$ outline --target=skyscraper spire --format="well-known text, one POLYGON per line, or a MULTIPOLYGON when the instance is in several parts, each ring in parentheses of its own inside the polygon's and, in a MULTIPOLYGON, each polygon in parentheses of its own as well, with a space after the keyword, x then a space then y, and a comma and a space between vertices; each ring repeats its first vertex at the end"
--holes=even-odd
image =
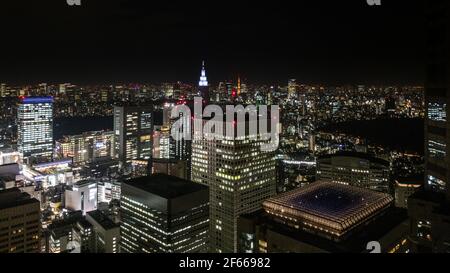
POLYGON ((206 75, 205 63, 206 62, 202 61, 202 67, 201 74, 199 82, 199 86, 201 87, 208 86, 208 83, 206 75))
POLYGON ((202 97, 205 104, 208 104, 210 99, 209 92, 208 82, 206 74, 205 63, 206 62, 202 61, 202 66, 200 78, 199 83, 199 92, 201 97, 202 97))

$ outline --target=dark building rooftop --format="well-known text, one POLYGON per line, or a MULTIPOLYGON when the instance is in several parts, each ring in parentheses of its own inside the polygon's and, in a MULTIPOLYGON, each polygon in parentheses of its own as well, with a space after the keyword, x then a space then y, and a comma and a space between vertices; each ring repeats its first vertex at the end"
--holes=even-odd
POLYGON ((396 183, 406 185, 412 185, 410 186, 416 185, 418 186, 423 185, 424 181, 424 175, 422 174, 418 174, 416 175, 404 177, 396 177, 395 180, 396 183))
POLYGON ((26 193, 22 193, 19 189, 15 188, 11 189, 9 189, 0 191, 0 209, 6 209, 14 207, 19 206, 36 203, 39 204, 39 201, 33 198, 28 194, 26 193))
POLYGON ((90 217, 101 226, 106 230, 107 230, 120 227, 116 224, 113 221, 100 211, 96 210, 97 211, 92 211, 87 213, 88 216, 90 217))
POLYGON ((48 230, 57 230, 71 228, 77 222, 83 219, 82 212, 80 211, 69 212, 68 215, 63 219, 54 221, 48 226, 48 230))
POLYGON ((409 198, 412 199, 423 200, 423 201, 435 203, 440 204, 445 204, 446 199, 445 194, 441 192, 437 192, 429 191, 424 188, 421 189, 413 193, 409 198))
POLYGON ((176 177, 164 174, 158 173, 150 176, 142 177, 129 180, 123 183, 150 193, 152 193, 167 199, 175 198, 195 192, 205 190, 207 189, 207 187, 193 182, 176 177))

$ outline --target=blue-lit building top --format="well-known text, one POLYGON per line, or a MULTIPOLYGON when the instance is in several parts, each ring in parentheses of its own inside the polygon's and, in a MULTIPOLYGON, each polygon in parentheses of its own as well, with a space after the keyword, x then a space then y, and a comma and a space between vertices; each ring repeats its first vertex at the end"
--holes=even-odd
POLYGON ((30 97, 22 96, 20 98, 21 103, 26 104, 36 104, 49 103, 53 103, 53 97, 51 96, 33 97, 30 97))
POLYGON ((206 74, 205 63, 203 62, 202 61, 201 77, 200 75, 199 85, 200 87, 204 87, 208 86, 208 82, 206 74))

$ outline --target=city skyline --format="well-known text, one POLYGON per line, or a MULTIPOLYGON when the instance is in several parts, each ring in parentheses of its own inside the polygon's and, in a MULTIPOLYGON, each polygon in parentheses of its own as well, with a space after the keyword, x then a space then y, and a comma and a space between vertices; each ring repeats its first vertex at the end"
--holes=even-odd
POLYGON ((1 2, 0 32, 4 36, 0 60, 0 253, 183 253, 183 257, 171 256, 173 267, 226 268, 218 259, 230 259, 231 268, 252 268, 260 270, 280 260, 272 253, 384 253, 388 254, 450 253, 450 156, 449 91, 450 21, 448 0, 419 1, 355 0, 289 4, 283 0, 268 4, 230 0, 225 3, 195 2, 80 1, 52 0, 44 3, 33 1, 25 12, 20 12, 21 6, 11 2, 1 2), (190 253, 208 254, 223 253, 219 258, 214 255, 197 256, 190 253), (242 254, 256 254, 243 259, 242 254))

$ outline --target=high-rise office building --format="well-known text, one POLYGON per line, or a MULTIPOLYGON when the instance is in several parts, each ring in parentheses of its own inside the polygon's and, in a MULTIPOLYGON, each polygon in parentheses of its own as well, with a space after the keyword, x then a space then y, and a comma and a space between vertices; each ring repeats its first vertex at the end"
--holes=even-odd
POLYGON ((9 96, 9 94, 7 86, 5 83, 1 83, 0 86, 0 97, 4 98, 9 96))
POLYGON ((330 181, 337 183, 360 187, 383 192, 389 192, 390 172, 389 162, 381 159, 375 158, 363 153, 345 152, 341 152, 341 153, 319 157, 317 161, 317 173, 318 179, 330 181))
POLYGON ((201 73, 199 83, 199 91, 200 95, 205 103, 208 104, 210 100, 209 87, 208 81, 207 79, 205 66, 205 62, 203 60, 202 65, 201 73))
MULTIPOLYGON (((239 215, 252 212, 260 209, 263 201, 276 193, 275 155, 271 152, 263 152, 260 145, 267 141, 261 139, 261 135, 257 134, 256 138, 246 132, 245 136, 237 137, 217 138, 213 140, 204 139, 194 139, 192 146, 192 181, 209 186, 210 192, 210 252, 232 253, 237 251, 237 220, 239 215)), ((231 122, 237 126, 240 126, 239 122, 231 122)), ((224 122, 224 129, 229 124, 224 122)))
POLYGON ((413 194, 408 201, 408 208, 411 221, 411 229, 410 239, 413 244, 413 252, 450 252, 450 212, 449 208, 450 194, 450 124, 449 116, 450 90, 450 64, 449 60, 450 52, 450 15, 450 5, 448 1, 441 0, 439 1, 427 1, 426 17, 428 35, 427 40, 427 54, 428 58, 425 91, 426 116, 425 121, 425 174, 424 189, 413 194))
POLYGON ((450 25, 448 17, 449 5, 446 1, 433 1, 428 10, 428 32, 429 32, 427 80, 426 84, 425 103, 427 107, 427 117, 425 123, 426 173, 426 181, 425 186, 428 190, 436 192, 444 192, 449 198, 450 194, 449 180, 450 178, 449 157, 449 130, 448 107, 450 100, 450 85, 449 81, 450 65, 448 58, 450 43, 450 35, 447 30, 450 25))
POLYGON ((231 101, 232 99, 233 87, 233 83, 231 81, 227 81, 225 84, 225 89, 226 93, 224 97, 224 100, 227 101, 231 101))
POLYGON ((40 236, 41 232, 40 211, 40 202, 37 200, 30 197, 27 193, 23 193, 16 188, 0 191, 0 253, 40 253, 40 236))
POLYGON ((184 161, 186 162, 188 170, 187 171, 188 178, 191 177, 192 141, 193 140, 188 140, 182 137, 184 133, 184 130, 192 131, 192 128, 190 120, 192 118, 189 116, 185 116, 184 113, 180 113, 179 117, 171 118, 170 121, 170 127, 172 128, 177 121, 182 122, 183 126, 182 130, 176 130, 171 133, 175 134, 169 139, 169 158, 172 159, 184 161))
POLYGON ((292 79, 288 81, 288 85, 287 90, 288 88, 288 98, 292 99, 296 99, 297 97, 298 86, 297 83, 296 79, 292 79))
POLYGON ((53 97, 20 97, 20 101, 18 109, 18 148, 22 158, 25 162, 29 161, 33 162, 38 161, 48 161, 52 159, 53 151, 53 97))
POLYGON ((152 145, 153 123, 153 108, 151 105, 147 106, 132 106, 127 105, 123 106, 114 106, 114 131, 116 139, 115 143, 116 147, 116 156, 118 156, 121 168, 126 168, 130 165, 132 160, 137 159, 147 160, 151 158, 153 149, 152 145))
POLYGON ((159 158, 169 159, 170 157, 170 126, 162 126, 160 131, 159 138, 159 158))
POLYGON ((177 253, 206 252, 207 248, 209 224, 209 211, 208 188, 202 185, 164 174, 156 174, 151 176, 128 180, 122 184, 121 211, 121 252, 130 253, 177 253))

